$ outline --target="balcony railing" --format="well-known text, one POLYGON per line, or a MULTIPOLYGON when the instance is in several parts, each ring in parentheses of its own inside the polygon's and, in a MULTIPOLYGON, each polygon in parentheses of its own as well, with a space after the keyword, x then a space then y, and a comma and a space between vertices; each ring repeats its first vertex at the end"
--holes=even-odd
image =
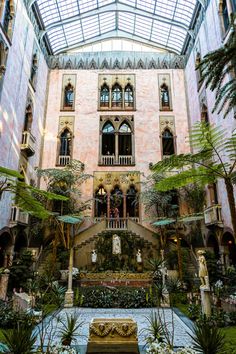
POLYGON ((115 156, 116 155, 102 155, 101 158, 101 165, 112 166, 116 165, 129 166, 134 164, 134 159, 132 155, 119 155, 118 157, 118 161, 115 156))
POLYGON ((221 212, 221 205, 216 204, 209 207, 205 208, 204 213, 205 225, 208 226, 214 225, 223 226, 223 222, 221 212))
POLYGON ((26 152, 27 155, 30 156, 34 155, 35 151, 35 144, 36 140, 34 136, 29 131, 25 131, 22 133, 22 137, 21 150, 26 152))
POLYGON ((12 206, 11 210, 10 223, 13 224, 17 224, 28 225, 29 219, 29 215, 28 213, 23 211, 17 206, 12 206))
POLYGON ((64 166, 69 164, 71 160, 71 156, 69 155, 59 155, 58 161, 58 165, 60 166, 64 166))

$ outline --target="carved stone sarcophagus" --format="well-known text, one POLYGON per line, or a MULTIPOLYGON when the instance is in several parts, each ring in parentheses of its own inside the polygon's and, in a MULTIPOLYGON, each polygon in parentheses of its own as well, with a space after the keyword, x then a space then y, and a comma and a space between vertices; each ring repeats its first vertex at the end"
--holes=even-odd
POLYGON ((113 319, 101 318, 99 319, 93 319, 90 325, 89 330, 89 337, 87 349, 87 354, 94 353, 98 354, 103 353, 120 353, 124 354, 128 353, 137 354, 139 353, 138 345, 137 328, 137 324, 133 319, 129 318, 113 319))

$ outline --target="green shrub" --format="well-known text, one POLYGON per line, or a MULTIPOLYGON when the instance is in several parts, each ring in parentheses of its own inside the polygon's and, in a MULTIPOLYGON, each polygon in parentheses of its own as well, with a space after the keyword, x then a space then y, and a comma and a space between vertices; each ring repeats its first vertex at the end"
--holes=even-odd
POLYGON ((150 296, 149 289, 139 288, 129 288, 119 287, 115 288, 101 287, 88 287, 80 289, 80 296, 78 296, 79 302, 74 305, 82 305, 83 307, 104 308, 110 308, 114 307, 121 308, 132 308, 153 307, 154 305, 153 298, 150 296), (83 297, 83 301, 81 303, 81 296, 83 297))
POLYGON ((1 300, 0 301, 0 327, 6 329, 14 327, 16 323, 24 323, 28 325, 32 325, 34 321, 32 317, 26 313, 13 310, 11 304, 5 302, 1 300))

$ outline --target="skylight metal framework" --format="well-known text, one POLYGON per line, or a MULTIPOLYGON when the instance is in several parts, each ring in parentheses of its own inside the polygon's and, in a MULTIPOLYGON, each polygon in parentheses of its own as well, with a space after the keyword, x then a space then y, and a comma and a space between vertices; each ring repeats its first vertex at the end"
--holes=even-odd
POLYGON ((155 47, 163 48, 177 53, 181 53, 195 9, 198 0, 35 0, 33 6, 43 23, 43 30, 48 39, 54 54, 65 52, 72 48, 78 47, 108 38, 126 38, 136 40, 155 47))

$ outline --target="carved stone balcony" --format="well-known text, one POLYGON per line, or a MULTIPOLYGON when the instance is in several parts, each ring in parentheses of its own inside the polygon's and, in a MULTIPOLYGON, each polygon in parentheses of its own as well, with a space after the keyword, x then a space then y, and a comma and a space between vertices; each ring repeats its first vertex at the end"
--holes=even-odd
POLYGON ((11 210, 10 223, 13 227, 14 223, 15 225, 19 224, 24 225, 28 225, 29 221, 29 214, 27 212, 23 211, 17 206, 12 206, 11 210))
POLYGON ((36 140, 34 136, 28 131, 24 131, 22 135, 22 136, 21 151, 23 151, 25 152, 27 156, 31 156, 35 154, 35 144, 36 140))
POLYGON ((102 155, 100 159, 100 165, 111 166, 130 166, 135 164, 134 157, 131 155, 120 155, 119 154, 118 159, 114 156, 116 155, 102 155))
POLYGON ((209 207, 205 208, 204 213, 205 225, 207 226, 211 226, 215 225, 216 226, 223 227, 223 222, 221 212, 221 205, 216 204, 209 207))
POLYGON ((64 166, 69 164, 71 160, 71 156, 69 155, 59 155, 58 161, 58 165, 60 166, 64 166))

